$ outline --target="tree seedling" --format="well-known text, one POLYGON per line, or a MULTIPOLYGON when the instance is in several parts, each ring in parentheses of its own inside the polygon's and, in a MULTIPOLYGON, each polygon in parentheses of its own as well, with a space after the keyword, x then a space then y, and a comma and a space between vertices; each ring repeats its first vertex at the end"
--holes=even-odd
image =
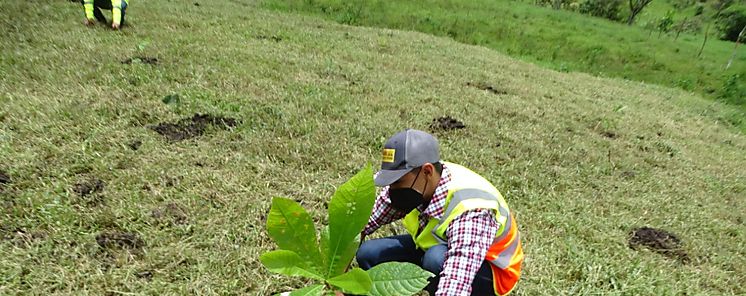
POLYGON ((375 201, 375 189, 370 164, 337 189, 328 205, 328 224, 322 230, 318 236, 311 218, 301 205, 291 199, 279 197, 273 198, 266 226, 269 234, 280 249, 265 253, 259 257, 264 266, 273 272, 289 276, 299 276, 315 280, 319 283, 290 292, 290 296, 332 295, 336 292, 358 295, 387 296, 413 295, 424 288, 433 274, 414 264, 399 262, 390 262, 378 265, 366 271, 356 267, 349 268, 360 244, 360 233, 367 223, 375 201))

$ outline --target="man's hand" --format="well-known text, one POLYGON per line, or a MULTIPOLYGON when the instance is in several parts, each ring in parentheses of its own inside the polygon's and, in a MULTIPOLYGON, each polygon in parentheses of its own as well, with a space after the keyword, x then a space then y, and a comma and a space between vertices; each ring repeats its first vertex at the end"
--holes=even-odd
POLYGON ((113 22, 112 25, 112 29, 117 30, 119 30, 120 26, 120 24, 118 23, 113 22))
POLYGON ((95 25, 95 20, 86 18, 84 21, 84 25, 88 26, 92 26, 95 25))

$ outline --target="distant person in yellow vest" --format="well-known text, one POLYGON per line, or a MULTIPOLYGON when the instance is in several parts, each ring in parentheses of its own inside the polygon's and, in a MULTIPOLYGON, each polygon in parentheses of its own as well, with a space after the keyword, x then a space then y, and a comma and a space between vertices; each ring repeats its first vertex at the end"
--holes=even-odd
POLYGON ((112 20, 111 25, 112 29, 118 30, 125 23, 125 13, 128 5, 126 0, 81 0, 82 5, 83 3, 86 18, 85 19, 84 24, 88 26, 94 25, 96 21, 103 23, 107 23, 107 21, 100 9, 111 10, 112 12, 112 20))
POLYGON ((524 256, 514 216, 499 191, 488 181, 476 173, 460 165, 440 160, 438 141, 431 135, 419 130, 407 129, 388 139, 383 148, 382 168, 375 177, 376 186, 382 187, 368 223, 362 234, 363 239, 385 224, 401 219, 409 234, 364 241, 357 252, 357 260, 361 268, 366 270, 385 262, 394 261, 414 263, 435 274, 425 289, 432 295, 442 296, 467 295, 505 295, 512 291, 519 279, 524 256))

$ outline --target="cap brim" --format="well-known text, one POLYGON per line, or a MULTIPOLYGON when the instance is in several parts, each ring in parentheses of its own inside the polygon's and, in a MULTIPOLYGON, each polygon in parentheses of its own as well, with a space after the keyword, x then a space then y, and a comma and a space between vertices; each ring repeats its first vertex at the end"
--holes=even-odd
POLYGON ((411 169, 393 170, 380 170, 374 180, 375 185, 379 187, 387 186, 399 180, 403 176, 415 168, 409 168, 411 169))

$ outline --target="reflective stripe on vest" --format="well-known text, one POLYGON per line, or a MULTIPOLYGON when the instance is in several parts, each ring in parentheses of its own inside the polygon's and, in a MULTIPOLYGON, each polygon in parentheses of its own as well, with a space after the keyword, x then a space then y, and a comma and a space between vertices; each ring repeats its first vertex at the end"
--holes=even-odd
POLYGON ((122 9, 127 7, 126 1, 122 0, 113 0, 111 1, 112 7, 112 22, 114 23, 121 24, 122 9))
MULTIPOLYGON (((499 211, 499 215, 496 215, 496 221, 500 227, 495 235, 501 236, 509 226, 506 228, 506 221, 509 221, 509 210, 500 204, 499 199, 492 194, 484 190, 468 188, 459 190, 452 193, 452 197, 448 203, 443 215, 444 219, 437 225, 433 232, 436 236, 445 238, 445 233, 449 224, 459 215, 467 210, 478 209, 490 209, 499 211)), ((512 223, 507 223, 511 225, 512 223)))
POLYGON ((446 231, 448 227, 453 220, 465 212, 476 209, 486 209, 495 211, 496 221, 499 226, 492 243, 484 258, 492 264, 494 290, 497 295, 505 295, 511 291, 517 282, 520 275, 520 270, 523 259, 523 254, 517 229, 514 218, 499 192, 492 185, 479 175, 461 166, 445 162, 446 167, 450 170, 452 180, 449 184, 449 191, 446 199, 444 212, 441 220, 431 219, 423 228, 419 230, 419 211, 415 210, 407 215, 403 221, 405 227, 419 248, 425 251, 434 245, 447 243, 446 231))
POLYGON ((94 4, 93 0, 85 0, 84 3, 84 8, 85 14, 87 19, 91 20, 95 18, 94 15, 93 8, 94 10, 94 4))

